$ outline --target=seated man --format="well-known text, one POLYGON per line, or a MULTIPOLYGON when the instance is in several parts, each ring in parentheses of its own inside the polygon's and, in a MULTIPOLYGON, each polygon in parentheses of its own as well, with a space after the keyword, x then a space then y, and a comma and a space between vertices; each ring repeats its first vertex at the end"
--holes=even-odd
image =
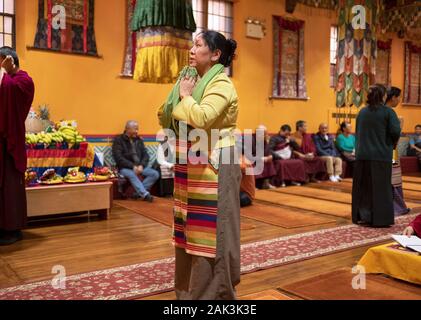
POLYGON ((112 148, 112 153, 120 173, 123 176, 129 180, 136 192, 135 198, 141 198, 151 203, 153 200, 150 190, 155 183, 159 178, 159 173, 155 170, 147 167, 149 161, 149 157, 143 141, 138 135, 139 127, 137 121, 128 121, 124 133, 115 139, 112 148), (143 182, 139 179, 139 174, 145 178, 143 182))
POLYGON ((294 155, 304 162, 306 173, 308 176, 307 180, 311 182, 319 183, 321 182, 315 178, 318 173, 325 173, 326 171, 325 166, 322 160, 316 156, 316 148, 310 134, 307 134, 307 123, 301 120, 297 122, 296 127, 297 131, 292 136, 295 142, 294 155))
POLYGON ((421 215, 420 215, 404 230, 403 235, 409 236, 409 237, 413 235, 420 237, 421 237, 421 215))
MULTIPOLYGON (((273 162, 273 158, 270 152, 269 147, 269 142, 270 138, 266 126, 260 125, 255 131, 264 131, 264 159, 263 157, 264 167, 263 172, 255 176, 256 184, 258 188, 265 189, 274 189, 275 187, 271 185, 270 180, 276 175, 276 171, 273 162)), ((257 152, 256 149, 257 143, 256 138, 256 134, 253 134, 253 138, 252 151, 253 156, 256 157, 257 152)))
POLYGON ((290 138, 292 128, 288 125, 283 125, 280 130, 279 134, 272 137, 269 143, 269 149, 274 162, 277 175, 274 180, 277 185, 280 184, 282 187, 286 187, 285 181, 290 181, 292 185, 299 186, 306 180, 305 167, 302 161, 298 159, 292 159, 293 153, 293 149, 299 149, 299 148, 295 141, 290 138))
POLYGON ((410 152, 411 150, 413 154, 416 155, 421 167, 421 125, 417 125, 415 128, 415 135, 411 136, 410 143, 410 152))
POLYGON ((319 132, 314 136, 314 140, 318 156, 325 162, 330 181, 335 182, 339 182, 343 179, 340 177, 342 174, 342 160, 338 151, 336 148, 335 143, 333 137, 328 134, 328 126, 326 123, 322 123, 319 127, 319 132))

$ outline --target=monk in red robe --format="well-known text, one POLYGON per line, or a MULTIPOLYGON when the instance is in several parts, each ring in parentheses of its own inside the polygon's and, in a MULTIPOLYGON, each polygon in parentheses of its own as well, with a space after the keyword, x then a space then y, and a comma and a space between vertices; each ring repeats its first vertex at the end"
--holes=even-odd
POLYGON ((22 230, 26 224, 27 215, 25 181, 24 175, 27 161, 25 146, 25 122, 34 97, 34 83, 27 73, 19 69, 19 59, 15 51, 9 47, 2 47, 0 50, 0 63, 1 67, 0 74, 0 245, 10 245, 22 239, 22 230))
POLYGON ((403 234, 409 236, 415 235, 419 237, 421 237, 421 215, 420 215, 404 230, 403 234))
POLYGON ((316 179, 317 174, 326 172, 326 168, 323 162, 320 158, 316 156, 317 151, 312 138, 310 134, 307 133, 307 123, 304 121, 298 121, 296 125, 297 131, 292 136, 296 143, 295 145, 297 146, 294 150, 295 156, 303 161, 305 165, 306 174, 308 175, 308 182, 320 183, 320 181, 316 179))

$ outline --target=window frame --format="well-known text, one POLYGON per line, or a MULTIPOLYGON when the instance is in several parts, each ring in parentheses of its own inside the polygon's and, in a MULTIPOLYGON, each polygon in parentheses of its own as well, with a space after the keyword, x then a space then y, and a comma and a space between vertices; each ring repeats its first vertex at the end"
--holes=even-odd
POLYGON ((0 32, 3 36, 3 44, 0 46, 5 46, 5 40, 4 36, 10 34, 5 32, 5 17, 11 18, 12 20, 12 34, 11 32, 12 39, 12 43, 11 47, 16 50, 16 1, 12 0, 13 2, 13 12, 12 14, 4 12, 5 4, 5 0, 0 0, 1 1, 3 2, 3 11, 0 12, 0 16, 3 17, 3 32, 0 32))
POLYGON ((338 45, 339 29, 338 25, 331 24, 330 28, 329 43, 329 67, 330 65, 329 74, 329 84, 330 88, 336 88, 337 84, 336 74, 332 74, 332 69, 335 70, 338 62, 337 60, 338 54, 338 45), (332 51, 332 29, 336 27, 337 32, 336 33, 336 49, 332 51), (336 62, 332 64, 332 52, 335 52, 336 58, 335 57, 336 62), (332 77, 333 79, 333 84, 332 81, 332 77))

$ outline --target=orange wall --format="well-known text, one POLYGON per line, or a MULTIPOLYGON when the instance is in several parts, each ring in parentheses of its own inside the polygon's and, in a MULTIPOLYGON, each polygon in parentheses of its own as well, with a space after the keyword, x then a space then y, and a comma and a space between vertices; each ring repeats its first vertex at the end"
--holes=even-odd
MULTIPOLYGON (((127 119, 138 119, 141 124, 141 132, 151 134, 159 129, 156 117, 156 109, 166 98, 171 85, 141 84, 134 81, 119 78, 125 49, 126 30, 125 25, 125 0, 96 0, 95 27, 98 50, 103 59, 99 59, 43 52, 28 51, 25 46, 32 45, 37 21, 37 8, 38 0, 18 0, 17 5, 17 48, 22 61, 20 65, 29 72, 36 82, 36 94, 34 106, 45 103, 50 106, 53 120, 74 119, 78 120, 81 132, 88 134, 108 134, 120 132, 127 119)), ((294 17, 306 20, 305 39, 305 64, 309 101, 279 100, 271 101, 267 98, 271 95, 273 55, 272 16, 284 14, 284 0, 240 0, 235 3, 234 13, 235 25, 234 36, 239 45, 238 57, 234 65, 234 80, 240 99, 239 128, 253 128, 262 123, 267 125, 270 131, 276 131, 283 122, 293 124, 298 119, 308 119, 311 130, 315 130, 320 122, 327 121, 334 125, 334 121, 328 117, 334 108, 335 99, 333 90, 329 86, 329 43, 330 25, 336 22, 334 14, 324 10, 313 9, 298 5, 294 17), (262 41, 246 38, 244 21, 250 16, 266 21, 267 35, 262 41)), ((403 41, 394 41, 393 50, 393 84, 403 87, 403 41)), ((406 131, 411 130, 416 122, 421 122, 419 111, 416 107, 398 108, 398 112, 406 118, 406 131)))

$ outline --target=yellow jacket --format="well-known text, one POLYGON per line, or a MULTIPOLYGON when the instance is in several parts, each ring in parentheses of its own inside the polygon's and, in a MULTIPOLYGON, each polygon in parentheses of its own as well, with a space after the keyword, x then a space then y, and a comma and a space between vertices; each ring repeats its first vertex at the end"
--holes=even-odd
POLYGON ((199 105, 191 96, 185 98, 175 107, 172 115, 174 119, 185 122, 192 127, 196 129, 201 129, 205 130, 209 138, 209 149, 230 147, 235 145, 235 141, 234 132, 237 126, 238 108, 238 97, 233 84, 229 78, 224 72, 212 79, 205 90, 202 100, 199 105), (211 130, 218 129, 221 137, 215 146, 211 146, 211 130))

